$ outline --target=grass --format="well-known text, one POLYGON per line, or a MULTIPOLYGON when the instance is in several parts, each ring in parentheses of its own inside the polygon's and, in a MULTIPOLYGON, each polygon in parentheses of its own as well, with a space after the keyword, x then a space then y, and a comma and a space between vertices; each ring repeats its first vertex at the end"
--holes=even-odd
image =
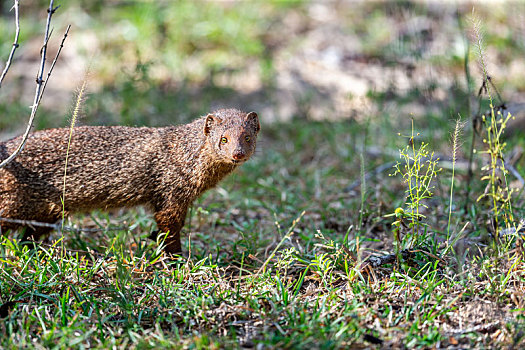
MULTIPOLYGON (((19 246, 15 233, 0 237, 0 348, 260 348, 358 348, 391 347, 424 348, 443 347, 478 348, 523 347, 525 269, 517 221, 507 227, 510 214, 502 217, 496 230, 489 219, 508 207, 493 195, 466 203, 467 173, 459 166, 461 155, 468 153, 469 141, 450 143, 446 135, 459 130, 450 124, 450 115, 468 115, 465 102, 468 92, 456 87, 437 112, 429 109, 422 117, 392 116, 385 112, 360 120, 314 121, 300 115, 288 122, 264 122, 255 157, 193 205, 183 232, 185 256, 174 262, 165 258, 157 244, 147 239, 155 224, 150 214, 142 208, 72 215, 67 226, 100 229, 95 232, 54 233, 37 251, 19 246), (397 169, 375 173, 376 169, 392 161, 398 148, 403 156, 397 168, 403 176, 387 176, 397 169), (371 255, 396 257, 377 267, 368 259, 371 255), (440 163, 433 163, 432 153, 439 154, 440 163), (497 242, 495 232, 505 232, 497 242), (451 166, 444 166, 446 158, 452 159, 451 166), (349 186, 358 178, 361 186, 349 186)), ((238 11, 210 4, 203 13, 203 25, 185 28, 184 19, 195 20, 195 5, 187 1, 149 6, 142 4, 108 8, 97 21, 124 18, 142 34, 135 47, 118 36, 107 40, 108 53, 93 69, 93 79, 103 81, 103 88, 89 95, 85 104, 86 123, 162 124, 174 109, 180 113, 173 121, 204 112, 212 98, 236 92, 233 88, 216 86, 201 73, 220 74, 220 67, 241 62, 239 68, 265 54, 269 55, 259 62, 270 76, 262 83, 272 87, 272 54, 260 52, 266 43, 262 28, 273 23, 269 14, 281 11, 305 11, 302 5, 262 4, 258 12, 243 5, 238 11), (166 51, 156 62, 148 56, 157 44, 149 35, 153 24, 171 33, 182 33, 179 42, 166 42, 166 51), (185 78, 187 67, 168 54, 172 50, 202 63, 197 72, 185 78), (171 67, 181 88, 173 89, 153 71, 171 67), (212 61, 202 60, 204 48, 218 51, 212 61), (124 67, 122 75, 111 71, 120 59, 124 67), (202 98, 198 107, 187 101, 193 94, 202 98), (224 28, 211 20, 218 16, 226 19, 224 28), (240 42, 229 42, 231 35, 242 35, 240 42), (181 14, 175 22, 169 20, 176 9, 181 14), (147 22, 143 6, 155 21, 147 22)), ((484 193, 497 193, 499 158, 504 151, 524 144, 519 138, 507 139, 506 149, 492 137, 490 143, 477 143, 476 171, 470 185, 474 199, 484 193), (480 169, 483 152, 495 158, 485 180, 480 169)), ((377 32, 367 28, 367 15, 356 18, 356 29, 370 40, 365 53, 389 61, 398 50, 409 56, 414 55, 409 36, 398 46, 385 42, 385 12, 379 6, 365 5, 377 32)), ((393 101, 401 107, 427 98, 437 87, 416 84, 407 90, 372 91, 367 95, 380 110, 393 101)), ((492 110, 482 132, 499 137, 506 124, 492 110)), ((513 219, 525 214, 520 193, 511 194, 513 219)), ((464 68, 461 59, 447 58, 450 69, 464 68)), ((0 104, 7 114, 19 113, 17 105, 0 104)), ((99 14, 101 3, 93 2, 85 12, 99 14)), ((425 16, 425 7, 417 5, 410 11, 425 16)), ((514 165, 521 173, 525 164, 521 160, 514 165)), ((471 129, 466 128, 463 139, 470 140, 471 129)), ((55 126, 52 118, 40 121, 55 126)), ((489 107, 486 94, 480 102, 489 107)), ((56 119, 48 109, 43 114, 56 119)))
MULTIPOLYGON (((0 247, 3 302, 14 301, 1 327, 1 347, 30 346, 31 339, 46 347, 140 348, 177 347, 197 348, 246 346, 259 344, 282 348, 334 348, 370 346, 376 343, 423 347, 444 344, 519 345, 522 340, 516 339, 524 320, 517 317, 523 307, 518 296, 523 275, 523 261, 507 252, 495 257, 489 250, 463 266, 450 254, 439 257, 439 252, 419 251, 397 268, 390 265, 374 268, 358 266, 352 239, 356 232, 351 228, 348 243, 344 243, 345 231, 361 214, 331 207, 361 208, 361 199, 338 188, 335 179, 352 174, 359 177, 359 157, 348 163, 327 164, 325 154, 342 154, 341 140, 346 134, 345 124, 301 123, 301 128, 288 124, 266 127, 262 136, 263 151, 215 190, 207 194, 197 202, 185 231, 191 233, 191 256, 170 266, 147 235, 154 227, 151 218, 144 210, 122 211, 111 216, 95 212, 90 220, 80 214, 72 219, 73 225, 112 227, 114 223, 129 225, 129 229, 65 235, 63 244, 45 245, 37 252, 18 247, 16 238, 4 237, 0 247), (493 331, 468 329, 480 324, 471 319, 499 313, 506 316, 494 318, 502 330, 501 340, 487 338, 493 331), (490 306, 481 314, 461 317, 461 313, 480 303, 490 306), (289 153, 294 153, 304 159, 301 165, 289 164, 289 153), (326 169, 319 175, 324 180, 315 185, 315 177, 320 168, 326 169), (274 169, 283 169, 286 163, 291 174, 280 174, 274 169), (308 147, 312 144, 324 144, 316 150, 308 147), (327 137, 339 142, 322 143, 327 137), (253 184, 254 173, 259 180, 253 184)), ((370 219, 364 223, 361 247, 363 255, 383 240, 379 251, 391 251, 390 220, 377 218, 378 204, 372 193, 366 200, 370 219)), ((396 182, 385 174, 384 179, 370 179, 371 183, 396 182)), ((443 215, 441 226, 445 235, 448 215, 443 215)), ((185 250, 190 248, 186 239, 185 250)))

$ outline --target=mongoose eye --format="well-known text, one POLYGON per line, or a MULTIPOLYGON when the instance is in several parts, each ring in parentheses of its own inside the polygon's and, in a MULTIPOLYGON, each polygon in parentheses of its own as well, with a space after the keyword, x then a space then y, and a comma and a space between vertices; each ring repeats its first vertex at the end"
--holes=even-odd
POLYGON ((222 137, 220 141, 222 144, 226 144, 228 141, 229 140, 225 137, 222 137))
POLYGON ((251 138, 250 136, 246 136, 245 139, 246 142, 250 142, 251 138))

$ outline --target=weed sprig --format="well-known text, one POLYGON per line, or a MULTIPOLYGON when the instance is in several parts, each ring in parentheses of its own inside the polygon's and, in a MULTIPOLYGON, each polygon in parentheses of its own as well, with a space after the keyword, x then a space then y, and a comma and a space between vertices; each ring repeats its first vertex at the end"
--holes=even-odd
POLYGON ((433 189, 432 180, 436 178, 437 174, 440 170, 436 168, 439 158, 434 158, 434 152, 429 150, 429 145, 423 142, 417 147, 415 137, 419 135, 414 133, 413 119, 412 124, 411 133, 408 137, 408 145, 399 151, 403 163, 397 162, 394 166, 395 171, 391 176, 401 175, 403 181, 407 187, 406 192, 406 209, 401 208, 397 208, 394 214, 397 218, 392 225, 394 226, 394 234, 397 245, 396 251, 399 252, 402 246, 412 247, 423 243, 427 238, 426 222, 424 222, 425 216, 421 210, 428 207, 424 201, 432 197, 433 189), (406 227, 408 229, 405 236, 401 238, 401 229, 406 227))

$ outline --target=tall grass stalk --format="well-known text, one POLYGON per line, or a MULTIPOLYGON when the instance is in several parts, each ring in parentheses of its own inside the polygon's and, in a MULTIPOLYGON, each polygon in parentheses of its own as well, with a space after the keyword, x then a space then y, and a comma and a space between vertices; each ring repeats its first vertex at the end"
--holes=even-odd
POLYGON ((509 112, 505 118, 500 111, 496 111, 491 91, 491 78, 488 72, 484 57, 483 40, 480 21, 473 18, 473 27, 475 38, 475 44, 483 77, 483 88, 485 89, 489 102, 490 116, 483 115, 483 123, 486 128, 486 138, 482 140, 486 146, 486 150, 482 152, 490 155, 490 163, 481 170, 489 170, 488 175, 482 177, 482 180, 488 180, 490 185, 490 193, 479 196, 478 201, 486 196, 492 197, 492 206, 494 229, 494 234, 497 240, 499 239, 500 227, 499 227, 501 215, 507 228, 514 224, 514 220, 511 200, 512 190, 509 189, 507 178, 507 172, 504 161, 504 149, 506 144, 500 139, 508 121, 512 117, 509 112), (498 177, 499 171, 504 180, 502 182, 498 177), (503 186, 499 184, 503 182, 503 186))
POLYGON ((365 173, 364 156, 362 152, 360 154, 360 164, 361 162, 360 171, 361 182, 360 186, 361 196, 360 210, 359 221, 360 219, 359 226, 359 230, 361 229, 363 224, 364 206, 366 195, 366 178, 365 173))
POLYGON ((359 225, 356 231, 355 240, 355 245, 357 257, 358 265, 362 264, 361 263, 361 248, 360 250, 361 237, 363 226, 363 219, 365 207, 366 191, 367 186, 366 182, 365 165, 364 155, 362 151, 360 154, 360 179, 361 177, 360 186, 360 190, 361 194, 360 199, 360 204, 359 225))
POLYGON ((69 156, 70 149, 74 128, 79 117, 87 85, 87 75, 83 81, 77 95, 71 119, 69 130, 69 134, 65 160, 63 181, 63 185, 61 203, 62 201, 62 228, 63 230, 65 219, 65 214, 66 212, 65 207, 66 189, 67 171, 69 156))
POLYGON ((450 227, 452 210, 453 192, 454 188, 455 172, 455 168, 457 157, 457 152, 459 145, 459 139, 461 132, 462 126, 461 121, 461 117, 460 115, 456 121, 452 139, 453 148, 452 157, 452 166, 451 185, 449 199, 449 211, 447 229, 447 245, 450 238, 450 227))

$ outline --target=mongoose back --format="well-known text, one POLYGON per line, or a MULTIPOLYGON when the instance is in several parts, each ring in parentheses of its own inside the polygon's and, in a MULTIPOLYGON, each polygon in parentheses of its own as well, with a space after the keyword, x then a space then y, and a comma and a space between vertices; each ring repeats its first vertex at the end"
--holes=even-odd
MULTIPOLYGON (((215 185, 236 168, 251 157, 255 150, 257 135, 260 129, 258 116, 255 112, 245 113, 235 109, 221 109, 188 124, 158 128, 113 126, 83 126, 74 128, 68 159, 64 208, 66 213, 83 212, 91 210, 146 205, 153 209, 158 231, 167 233, 164 251, 171 253, 181 253, 180 233, 189 207, 198 196, 215 185)), ((30 220, 48 223, 58 222, 62 216, 63 178, 69 134, 68 128, 39 131, 31 134, 22 152, 4 168, 0 169, 0 217, 9 219, 30 220)), ((19 144, 20 136, 0 144, 0 160, 7 158, 19 144)), ((43 227, 27 227, 23 239, 37 239, 51 230, 43 227)), ((2 233, 9 229, 18 229, 22 225, 7 221, 0 221, 0 228, 2 233)))

